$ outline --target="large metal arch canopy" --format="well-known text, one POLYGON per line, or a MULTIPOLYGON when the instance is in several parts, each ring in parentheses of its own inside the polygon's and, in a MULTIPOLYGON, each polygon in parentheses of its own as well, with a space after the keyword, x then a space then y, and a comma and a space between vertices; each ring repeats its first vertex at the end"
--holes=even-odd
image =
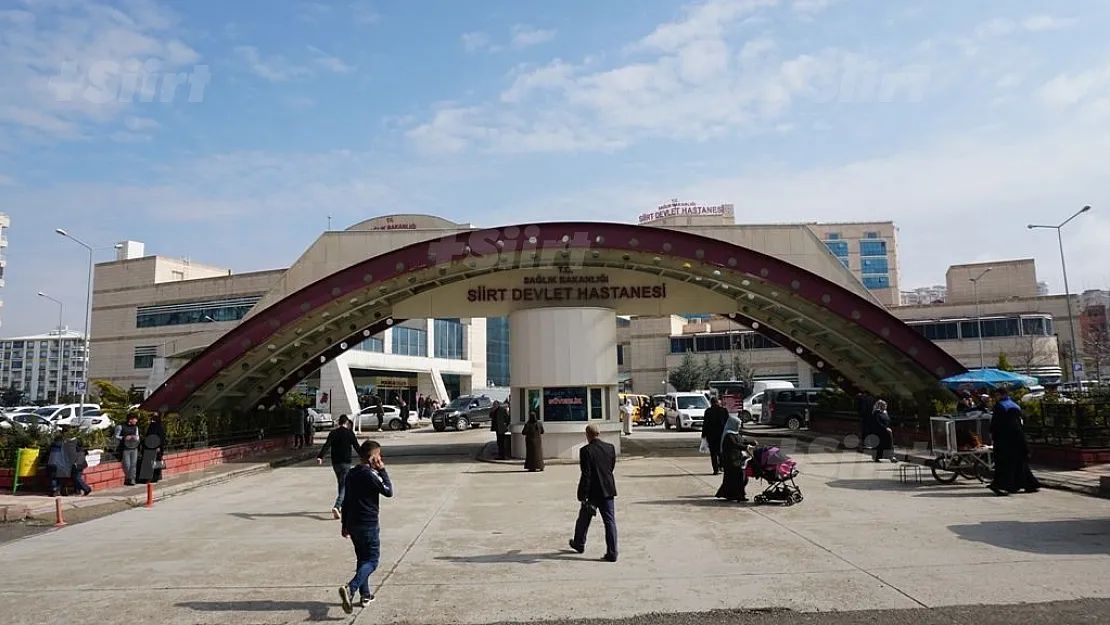
MULTIPOLYGON (((473 231, 415 244, 368 259, 320 279, 250 317, 180 369, 142 404, 146 410, 187 413, 208 410, 245 409, 272 404, 281 394, 350 347, 400 321, 396 311, 409 312, 432 292, 459 289, 458 283, 509 272, 608 272, 644 276, 643 280, 677 289, 701 289, 707 296, 701 310, 684 311, 730 314, 792 350, 798 357, 854 387, 885 395, 905 395, 933 389, 937 379, 967 370, 952 357, 878 305, 826 279, 779 259, 727 242, 675 230, 612 223, 562 222, 520 225, 473 231)), ((454 314, 438 313, 434 316, 479 317, 463 300, 454 314)), ((619 314, 624 303, 612 303, 619 314)))

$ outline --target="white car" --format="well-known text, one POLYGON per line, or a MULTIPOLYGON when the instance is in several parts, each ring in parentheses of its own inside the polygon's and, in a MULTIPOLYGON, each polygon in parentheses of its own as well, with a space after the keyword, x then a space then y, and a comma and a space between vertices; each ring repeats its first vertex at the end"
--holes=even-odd
POLYGON ((330 413, 323 413, 313 408, 307 408, 308 416, 312 423, 312 428, 314 432, 320 431, 326 429, 332 429, 335 425, 335 421, 333 417, 330 413))
POLYGON ((680 431, 702 427, 705 410, 710 407, 709 401, 703 393, 697 392, 678 392, 666 394, 665 402, 666 410, 664 418, 664 425, 666 429, 674 428, 680 431))
POLYGON ((4 429, 12 429, 13 426, 23 428, 35 426, 46 432, 54 432, 57 428, 56 424, 52 422, 48 419, 39 415, 34 412, 18 413, 5 415, 5 423, 8 427, 0 426, 4 429))
MULTIPOLYGON (((39 408, 34 411, 37 415, 41 416, 47 419, 57 426, 75 425, 81 404, 57 404, 39 408)), ((99 411, 101 407, 97 404, 83 404, 83 412, 99 411)))
POLYGON ((85 411, 81 419, 75 419, 72 424, 84 431, 94 431, 105 430, 114 427, 114 423, 108 415, 102 413, 98 410, 92 411, 85 411))
POLYGON ((743 400, 743 406, 740 415, 743 422, 753 422, 758 423, 761 417, 764 392, 760 391, 743 400))
MULTIPOLYGON (((372 405, 361 410, 358 416, 358 421, 359 429, 364 430, 390 430, 394 431, 401 430, 403 425, 400 410, 397 406, 387 405, 382 405, 384 425, 379 419, 377 415, 377 406, 372 405)), ((411 422, 412 415, 410 410, 409 418, 411 422)))

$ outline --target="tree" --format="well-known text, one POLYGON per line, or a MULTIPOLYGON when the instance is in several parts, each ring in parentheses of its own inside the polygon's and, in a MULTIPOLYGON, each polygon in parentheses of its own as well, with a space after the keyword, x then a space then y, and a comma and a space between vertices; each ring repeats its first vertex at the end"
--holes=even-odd
POLYGON ((1052 360, 1052 354, 1046 337, 1031 336, 1022 336, 1020 348, 1014 351, 1014 364, 1019 372, 1032 375, 1034 370, 1056 364, 1052 360))
POLYGON ((295 391, 291 391, 282 396, 281 401, 281 406, 288 408, 300 409, 312 406, 314 402, 314 399, 305 394, 295 391))
POLYGON ((129 405, 140 404, 145 400, 144 393, 139 387, 133 385, 127 390, 129 405))
POLYGON ((732 376, 731 369, 724 359, 723 355, 719 355, 718 360, 712 363, 707 355, 704 360, 702 373, 703 378, 697 388, 704 389, 708 387, 708 382, 712 380, 727 380, 732 376))
POLYGON ((754 387, 754 370, 742 362, 739 357, 734 357, 732 361, 732 370, 730 376, 735 376, 735 380, 742 382, 749 391, 754 387))
POLYGON ((687 351, 678 367, 668 373, 667 378, 668 383, 678 392, 688 392, 697 389, 704 380, 704 368, 696 362, 692 354, 687 351))
POLYGON ((123 389, 108 381, 99 379, 91 381, 96 389, 102 411, 117 416, 125 413, 131 404, 128 391, 123 389))
POLYGON ((23 404, 25 392, 13 386, 10 386, 4 390, 0 401, 4 407, 15 407, 23 404))
POLYGON ((1110 363, 1110 332, 1106 328, 1090 327, 1083 333, 1083 355, 1087 370, 1087 379, 1102 379, 1102 367, 1110 363))
POLYGON ((1000 352, 996 363, 995 368, 1002 371, 1012 372, 1014 369, 1010 363, 1006 353, 1004 352, 1000 352))

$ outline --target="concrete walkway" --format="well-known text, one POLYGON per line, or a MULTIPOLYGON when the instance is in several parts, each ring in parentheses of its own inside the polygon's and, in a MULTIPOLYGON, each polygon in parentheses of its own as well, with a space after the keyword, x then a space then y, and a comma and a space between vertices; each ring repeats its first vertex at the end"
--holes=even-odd
POLYGON ((0 582, 0 613, 23 625, 50 624, 74 618, 97 623, 151 622, 194 625, 237 622, 259 624, 328 621, 426 624, 629 617, 655 612, 694 612, 717 609, 787 608, 805 612, 995 604, 1110 597, 1110 502, 1057 491, 997 499, 979 485, 901 484, 894 464, 873 464, 857 454, 816 451, 797 454, 806 501, 789 508, 723 504, 711 498, 718 480, 708 475, 706 457, 650 457, 620 462, 618 473, 621 558, 616 564, 602 562, 601 527, 594 529, 585 556, 564 549, 574 523, 576 466, 553 465, 541 474, 472 460, 487 433, 430 434, 427 454, 386 455, 398 494, 383 505, 383 564, 372 580, 379 587, 377 603, 351 618, 338 609, 336 588, 353 573, 353 553, 328 512, 335 490, 331 469, 310 463, 253 475, 169 499, 150 509, 136 509, 0 546, 0 559, 9 573, 0 582), (441 443, 452 450, 432 452, 441 443))

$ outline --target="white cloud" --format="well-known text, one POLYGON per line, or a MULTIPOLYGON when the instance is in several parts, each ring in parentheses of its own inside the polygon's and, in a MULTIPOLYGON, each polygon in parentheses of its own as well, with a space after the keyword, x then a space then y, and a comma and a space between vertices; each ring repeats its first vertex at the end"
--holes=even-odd
POLYGON ((1037 94, 1042 101, 1049 105, 1059 107, 1069 107, 1084 103, 1104 103, 1110 96, 1110 60, 1106 60, 1102 64, 1078 73, 1058 75, 1047 82, 1038 89, 1037 94))
POLYGON ((367 25, 377 24, 381 19, 381 15, 376 9, 373 3, 366 0, 357 0, 349 5, 355 22, 360 24, 367 25))
POLYGON ((794 0, 791 7, 794 12, 805 17, 812 17, 828 9, 841 0, 794 0))
POLYGON ((510 74, 511 83, 500 93, 497 101, 437 112, 432 120, 419 124, 408 134, 423 150, 458 152, 470 146, 497 151, 593 149, 607 151, 645 139, 702 140, 729 135, 775 131, 786 111, 800 102, 813 104, 905 101, 920 102, 930 75, 925 67, 887 62, 831 47, 793 56, 778 55, 774 41, 764 36, 736 44, 735 28, 762 8, 773 6, 777 0, 716 0, 685 8, 682 19, 661 25, 626 49, 636 57, 625 65, 604 68, 589 60, 576 64, 558 59, 546 65, 515 68, 510 74))
POLYGON ((280 54, 265 55, 255 46, 239 46, 233 49, 249 72, 270 82, 284 82, 313 76, 320 70, 338 74, 347 74, 353 72, 355 68, 351 67, 338 58, 330 55, 311 45, 306 47, 313 57, 306 62, 295 62, 280 54))
MULTIPOLYGON (((0 10, 0 26, 5 34, 0 41, 0 123, 51 138, 74 139, 119 120, 138 102, 173 101, 175 92, 169 90, 170 99, 161 96, 166 80, 180 72, 198 71, 199 53, 175 35, 177 15, 161 5, 143 0, 132 0, 118 7, 98 2, 25 2, 26 10, 0 10)), ((185 101, 180 89, 176 99, 185 101)))
POLYGON ((514 25, 511 30, 511 42, 514 47, 519 48, 523 48, 533 46, 552 41, 556 35, 556 30, 534 29, 524 25, 514 25))
POLYGON ((1074 25, 1075 20, 1055 17, 1048 15, 1036 15, 1025 19, 1022 23, 1023 28, 1028 31, 1035 32, 1057 30, 1062 30, 1074 25))
POLYGON ((470 32, 462 35, 460 39, 463 46, 468 52, 473 52, 488 48, 490 47, 490 39, 487 34, 480 32, 470 32))
POLYGON ((18 181, 10 175, 0 174, 0 187, 13 187, 18 185, 18 181))

